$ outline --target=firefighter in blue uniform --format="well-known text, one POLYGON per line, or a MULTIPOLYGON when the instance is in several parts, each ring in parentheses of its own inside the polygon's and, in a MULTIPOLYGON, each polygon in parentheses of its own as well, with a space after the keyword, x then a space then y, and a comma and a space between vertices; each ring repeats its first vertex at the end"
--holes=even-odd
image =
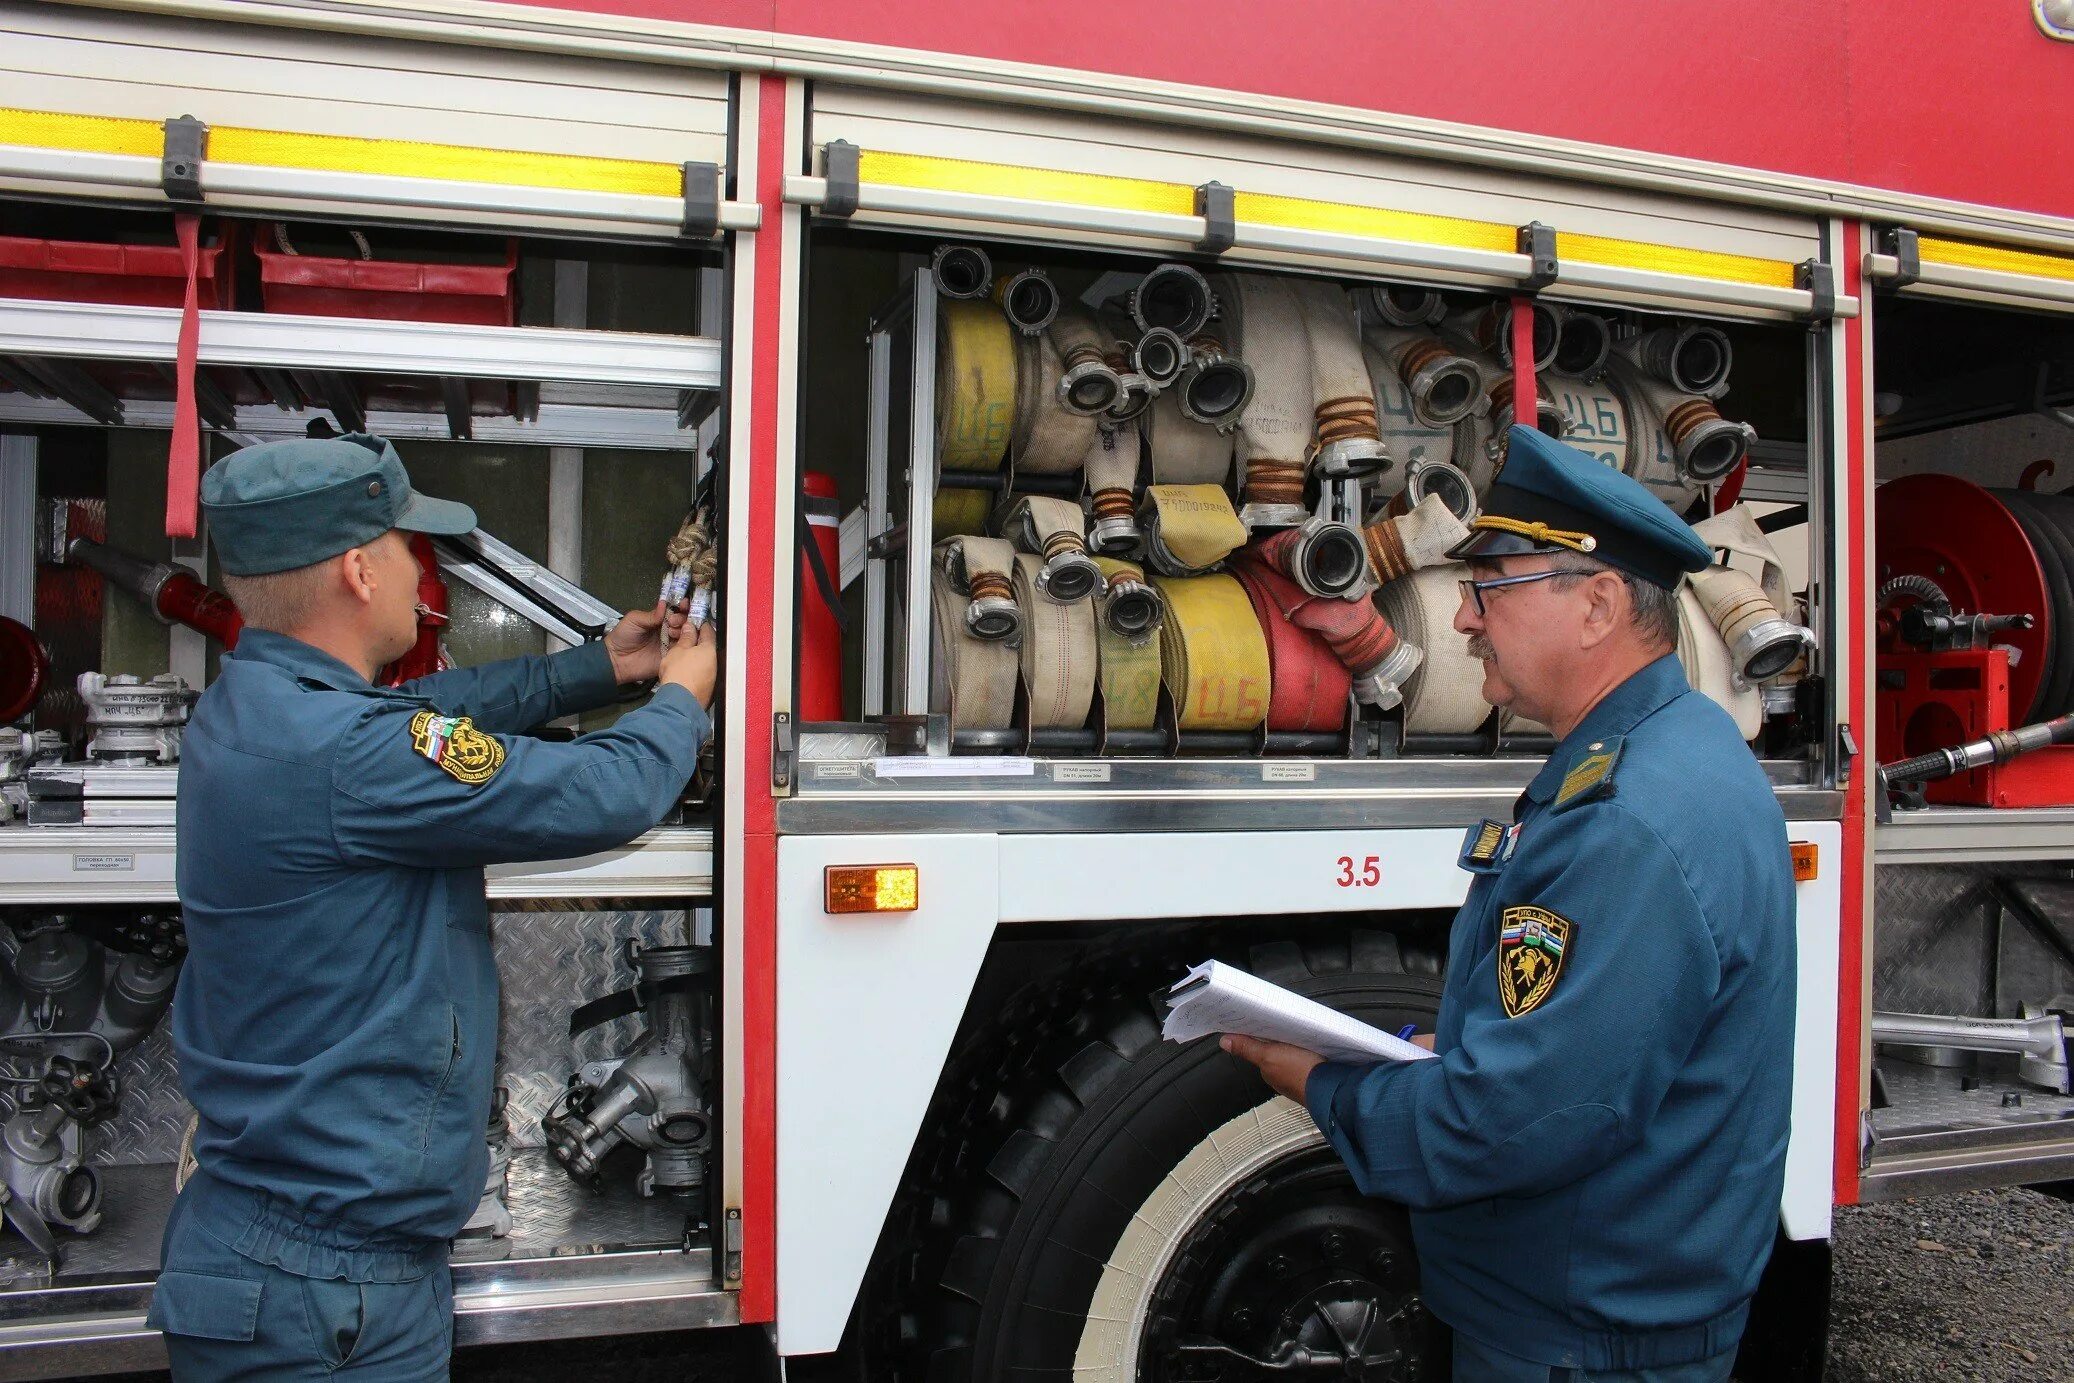
POLYGON ((498 1004, 482 872, 488 864, 575 856, 619 845, 655 825, 676 802, 708 733, 715 660, 713 636, 660 609, 626 615, 604 640, 560 653, 438 673, 391 689, 371 680, 416 640, 418 567, 403 533, 466 533, 476 522, 468 507, 416 494, 394 448, 375 437, 262 444, 233 454, 205 473, 201 498, 229 591, 247 620, 240 641, 198 703, 183 741, 176 876, 191 948, 172 1016, 182 1083, 197 1112, 196 1169, 175 1204, 149 1323, 164 1332, 176 1379, 445 1379, 453 1332, 448 1247, 484 1191, 498 1004), (522 736, 529 727, 615 702, 622 684, 660 680, 653 698, 606 729, 558 744, 522 736), (682 636, 663 653, 665 624, 682 636))
POLYGON ((1304 1102, 1363 1190, 1410 1206, 1426 1303, 1454 1331, 1456 1380, 1647 1380, 1651 1383, 1714 1383, 1727 1378, 1777 1223, 1789 1118, 1794 1012, 1794 892, 1785 820, 1764 775, 1725 711, 1689 687, 1675 656, 1677 582, 1711 558, 1693 531, 1640 484, 1529 428, 1512 428, 1505 464, 1457 557, 1469 563, 1457 625, 1485 665, 1484 697, 1550 726, 1560 741, 1506 820, 1470 828, 1459 861, 1474 879, 1454 923, 1432 1062, 1347 1066, 1283 1044, 1224 1038, 1283 1094, 1304 1102))

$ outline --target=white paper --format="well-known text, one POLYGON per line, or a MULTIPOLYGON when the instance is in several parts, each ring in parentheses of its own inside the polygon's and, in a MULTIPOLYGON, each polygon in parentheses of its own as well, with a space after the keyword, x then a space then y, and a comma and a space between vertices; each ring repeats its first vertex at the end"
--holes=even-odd
POLYGON ((1366 1063, 1381 1060, 1430 1060, 1434 1053, 1235 967, 1212 960, 1195 967, 1169 990, 1169 1011, 1161 1032, 1168 1041, 1184 1042, 1212 1034, 1231 1033, 1296 1045, 1336 1061, 1366 1063))
POLYGON ((880 778, 929 777, 983 777, 1034 776, 1035 759, 1018 756, 938 756, 916 755, 883 757, 874 760, 875 775, 880 778))

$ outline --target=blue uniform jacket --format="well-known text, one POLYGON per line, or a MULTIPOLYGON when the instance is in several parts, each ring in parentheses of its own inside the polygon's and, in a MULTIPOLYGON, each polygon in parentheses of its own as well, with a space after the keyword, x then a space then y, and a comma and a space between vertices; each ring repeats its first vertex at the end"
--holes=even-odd
POLYGON ((366 1281, 409 1280, 461 1227, 482 1194, 499 1009, 482 874, 486 864, 576 856, 622 844, 656 824, 682 791, 711 722, 691 693, 669 685, 608 729, 562 744, 512 736, 530 726, 609 703, 617 691, 603 645, 434 674, 394 689, 376 688, 336 658, 286 636, 249 629, 197 704, 184 740, 177 810, 177 882, 191 949, 173 1009, 173 1033, 184 1089, 200 1116, 195 1148, 201 1170, 182 1197, 240 1252, 301 1274, 366 1281))
POLYGON ((1515 807, 1515 824, 1472 829, 1462 859, 1476 876, 1454 923, 1433 1061, 1372 1066, 1323 1063, 1309 1077, 1306 1104, 1365 1192, 1411 1206, 1426 1301, 1453 1328, 1541 1363, 1589 1369, 1642 1369, 1710 1358, 1735 1345, 1776 1230, 1789 1121, 1795 984, 1794 897, 1785 820, 1764 775, 1724 712, 1688 687, 1676 658, 1666 655, 1614 689, 1558 747, 1515 807))

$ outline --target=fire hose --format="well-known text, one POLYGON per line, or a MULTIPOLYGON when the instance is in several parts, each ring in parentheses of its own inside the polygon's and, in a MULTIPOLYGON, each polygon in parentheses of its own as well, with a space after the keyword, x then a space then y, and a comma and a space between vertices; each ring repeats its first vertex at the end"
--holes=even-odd
POLYGON ((1313 473, 1326 479, 1346 479, 1371 475, 1387 470, 1392 464, 1379 435, 1375 398, 1354 316, 1342 290, 1323 281, 1307 281, 1294 286, 1312 349, 1315 444, 1309 463, 1313 473))
POLYGON ((1090 315, 1076 307, 1062 310, 1049 328, 1051 340, 1060 357, 1063 370, 1056 389, 1057 397, 1067 410, 1091 417, 1109 414, 1124 402, 1127 387, 1121 373, 1108 362, 1113 346, 1090 315))
POLYGON ((1145 441, 1151 457, 1151 474, 1154 484, 1213 484, 1222 487, 1231 479, 1234 466, 1234 439, 1232 434, 1191 418, 1184 410, 1183 391, 1169 390, 1158 398, 1144 421, 1145 441))
POLYGON ((1142 449, 1141 433, 1136 425, 1126 424, 1119 428, 1100 428, 1085 456, 1085 482, 1094 516, 1088 538, 1095 551, 1113 554, 1127 554, 1138 550, 1142 540, 1135 515, 1137 500, 1137 482, 1142 449))
POLYGON ((1268 645, 1270 691, 1265 724, 1269 731, 1333 731, 1346 722, 1352 678, 1321 635, 1298 624, 1291 614, 1313 598, 1267 563, 1247 553, 1234 561, 1231 573, 1244 588, 1268 645))
POLYGON ((1161 627, 1162 675, 1174 705, 1180 730, 1250 731, 1259 728, 1266 720, 1271 692, 1271 666, 1266 638, 1243 586, 1229 574, 1190 577, 1156 577, 1154 583, 1166 602, 1167 616, 1161 627))
POLYGON ((1102 575, 1087 550, 1084 515, 1077 503, 1049 496, 1011 496, 998 526, 1001 536, 1014 544, 1021 552, 1040 559, 1032 578, 1036 589, 1055 603, 1080 603, 1101 592, 1102 575))
POLYGON ((2038 749, 2074 742, 2074 713, 2008 730, 1990 732, 1988 736, 1951 748, 1941 748, 1880 768, 1881 778, 1888 783, 1928 783, 1984 768, 2003 765, 2015 758, 2038 749))
MULTIPOLYGON (((1353 693, 1358 700, 1387 709, 1402 702, 1401 684, 1416 670, 1423 655, 1420 649, 1401 640, 1371 601, 1312 597, 1284 612, 1293 622, 1320 635, 1353 678, 1353 693)), ((1302 534, 1284 530, 1250 547, 1242 560, 1262 562, 1289 576, 1302 534)))
POLYGON ((1149 485, 1140 504, 1138 519, 1145 541, 1148 563, 1153 570, 1168 576, 1194 576, 1214 570, 1246 541, 1246 530, 1223 487, 1216 485, 1149 485))
POLYGON ((1097 557, 1108 588, 1098 602, 1096 635, 1099 679, 1104 709, 1104 728, 1112 730, 1151 729, 1156 723, 1161 674, 1161 647, 1159 634, 1167 613, 1158 591, 1148 583, 1143 569, 1135 563, 1107 557, 1097 557))
POLYGON ((1047 475, 1066 475, 1082 467, 1099 434, 1095 418, 1066 407, 1059 394, 1065 367, 1051 336, 1040 333, 1024 337, 1020 342, 1014 436, 1010 450, 1016 471, 1047 475))
POLYGON ((940 684, 936 701, 946 709, 954 728, 1002 729, 1012 721, 1019 664, 1016 645, 1023 638, 1023 614, 1017 602, 1012 576, 1016 555, 1008 543, 992 538, 962 537, 945 540, 937 546, 931 581, 936 676, 940 684))
POLYGON ((995 470, 1004 462, 1015 423, 1017 392, 1017 337, 1000 308, 988 301, 953 300, 940 303, 939 360, 937 375, 937 443, 941 466, 954 469, 995 470))
POLYGON ((1423 496, 1406 514, 1384 518, 1365 526, 1362 531, 1370 574, 1380 586, 1418 570, 1448 562, 1447 553, 1469 535, 1467 527, 1450 508, 1441 493, 1423 496))
POLYGON ((1039 558, 1026 552, 1017 555, 1013 584, 1017 601, 1024 613, 1024 629, 1020 652, 1020 671, 1028 704, 1029 726, 1033 729, 1078 729, 1087 721, 1096 679, 1098 657, 1095 602, 1085 597, 1065 603, 1047 592, 1045 581, 1046 567, 1039 558))
POLYGON ((1242 353, 1253 367, 1256 388, 1239 421, 1239 448, 1244 502, 1238 516, 1248 529, 1290 527, 1302 524, 1307 455, 1314 432, 1315 410, 1311 345, 1302 308, 1289 284, 1264 274, 1233 275, 1231 290, 1220 295, 1237 304, 1242 353))
POLYGON ((1013 327, 1026 337, 1040 337, 1056 317, 1061 305, 1059 289, 1041 268, 1030 267, 994 281, 992 296, 1013 327))
POLYGON ((1376 598, 1384 617, 1403 639, 1425 652, 1418 670, 1403 682, 1402 725, 1407 734, 1468 734, 1477 730, 1490 715, 1491 706, 1482 698, 1483 664, 1469 654, 1468 636, 1452 627, 1461 600, 1457 582, 1465 569, 1455 564, 1425 567, 1386 584, 1376 598))

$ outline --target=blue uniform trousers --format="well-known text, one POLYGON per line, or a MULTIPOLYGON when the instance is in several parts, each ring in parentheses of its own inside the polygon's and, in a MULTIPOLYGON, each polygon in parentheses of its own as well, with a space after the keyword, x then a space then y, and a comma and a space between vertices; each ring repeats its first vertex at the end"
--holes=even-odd
POLYGON ((1453 1383, 1728 1383, 1736 1354, 1734 1349, 1704 1361, 1630 1370, 1598 1370, 1571 1368, 1532 1362, 1458 1332, 1453 1337, 1453 1383))
POLYGON ((163 1332, 175 1383, 282 1383, 345 1376, 363 1383, 443 1383, 448 1378, 453 1330, 451 1274, 442 1258, 429 1255, 415 1274, 383 1273, 403 1280, 357 1281, 342 1277, 306 1276, 240 1252, 233 1244, 251 1239, 250 1227, 219 1216, 191 1213, 193 1197, 182 1195, 166 1232, 164 1262, 147 1321, 163 1332))

